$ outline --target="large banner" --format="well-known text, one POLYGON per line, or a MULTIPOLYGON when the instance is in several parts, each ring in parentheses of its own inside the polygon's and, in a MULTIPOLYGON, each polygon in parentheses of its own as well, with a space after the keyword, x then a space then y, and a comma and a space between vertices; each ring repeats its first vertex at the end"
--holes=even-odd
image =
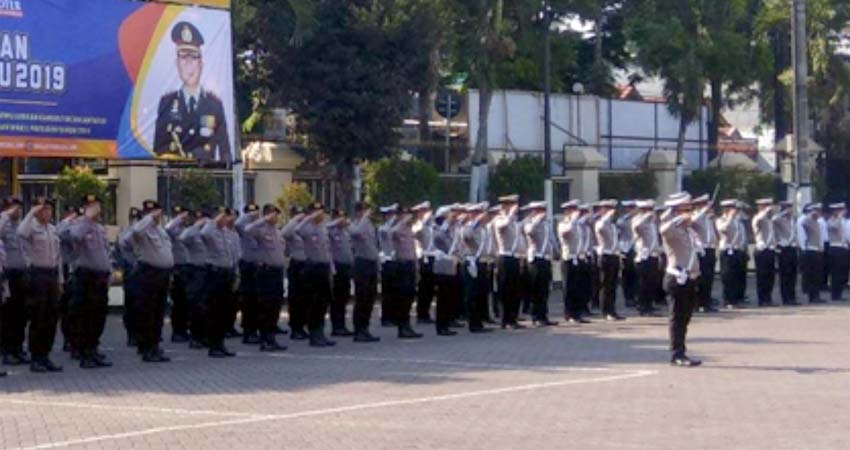
MULTIPOLYGON (((23 157, 66 157, 191 160, 230 162, 234 157, 233 83, 230 14, 227 10, 122 0, 0 0, 0 155, 23 157)), ((193 3, 226 4, 221 0, 199 1, 193 3)))
POLYGON ((188 4, 205 6, 221 8, 230 8, 231 0, 162 0, 165 1, 176 3, 188 4))

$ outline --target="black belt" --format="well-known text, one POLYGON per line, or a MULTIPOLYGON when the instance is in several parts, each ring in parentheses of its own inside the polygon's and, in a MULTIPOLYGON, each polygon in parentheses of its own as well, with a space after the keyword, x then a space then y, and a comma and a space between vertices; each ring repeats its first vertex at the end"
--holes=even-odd
POLYGON ((33 273, 43 274, 54 275, 58 275, 58 269, 56 268, 43 268, 31 266, 29 270, 33 273))
POLYGON ((208 271, 216 273, 229 273, 233 272, 233 270, 228 268, 220 267, 212 265, 207 265, 206 268, 208 271))
POLYGON ((111 272, 110 271, 106 271, 96 270, 88 268, 82 267, 77 267, 75 271, 76 272, 86 273, 91 274, 103 276, 107 276, 111 274, 111 272))

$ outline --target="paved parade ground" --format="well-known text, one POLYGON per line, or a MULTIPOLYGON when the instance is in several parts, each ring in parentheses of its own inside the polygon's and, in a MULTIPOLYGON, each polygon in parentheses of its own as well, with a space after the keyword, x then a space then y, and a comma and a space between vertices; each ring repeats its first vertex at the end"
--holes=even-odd
POLYGON ((229 345, 240 354, 236 359, 214 360, 183 345, 166 343, 172 364, 144 364, 123 345, 120 317, 111 316, 105 348, 116 364, 114 368, 82 371, 63 354, 54 359, 65 366, 64 374, 34 375, 16 366, 0 384, 0 449, 301 449, 655 449, 847 449, 850 435, 850 304, 789 308, 751 309, 695 316, 690 335, 689 353, 704 360, 704 367, 689 369, 669 367, 665 318, 632 318, 625 322, 511 331, 448 338, 435 336, 432 328, 418 327, 427 337, 419 341, 398 341, 391 329, 375 329, 384 340, 379 344, 355 344, 348 340, 331 349, 311 349, 301 341, 282 354, 265 354, 231 340, 229 345))

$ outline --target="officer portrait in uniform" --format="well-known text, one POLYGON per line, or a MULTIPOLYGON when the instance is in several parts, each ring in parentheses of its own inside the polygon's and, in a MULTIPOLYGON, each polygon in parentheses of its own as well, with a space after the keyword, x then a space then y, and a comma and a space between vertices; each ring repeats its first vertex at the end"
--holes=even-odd
POLYGON ((231 150, 223 104, 219 98, 200 84, 204 65, 202 51, 204 39, 197 27, 187 21, 180 21, 172 28, 171 37, 176 49, 176 64, 181 86, 178 90, 169 92, 160 98, 157 113, 154 142, 154 151, 159 159, 194 159, 203 162, 231 162, 231 150))

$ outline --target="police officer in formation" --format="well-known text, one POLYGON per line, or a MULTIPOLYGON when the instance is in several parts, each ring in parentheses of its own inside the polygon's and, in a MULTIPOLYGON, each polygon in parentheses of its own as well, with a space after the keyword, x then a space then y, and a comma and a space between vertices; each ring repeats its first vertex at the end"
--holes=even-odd
POLYGON ((564 316, 569 324, 586 324, 594 309, 594 277, 599 273, 600 311, 604 320, 622 320, 616 309, 617 285, 634 295, 641 316, 655 316, 657 299, 666 297, 669 306, 671 363, 681 367, 701 364, 686 355, 686 332, 694 311, 716 312, 711 295, 715 250, 719 250, 724 303, 732 309, 743 306, 747 262, 752 244, 759 306, 771 306, 776 276, 783 305, 797 305, 795 294, 798 258, 803 290, 811 303, 819 303, 825 260, 829 260, 830 299, 841 302, 850 269, 850 225, 844 203, 831 203, 824 222, 821 204, 807 204, 795 219, 792 203, 760 198, 750 219, 738 199, 720 201, 722 214, 715 220, 710 197, 675 193, 659 208, 652 199, 622 203, 606 199, 592 205, 573 200, 560 204, 563 214, 555 223, 547 218, 545 202, 531 202, 520 208, 518 195, 501 196, 498 204, 445 205, 434 209, 428 201, 409 208, 393 205, 380 207, 383 224, 374 224, 371 208, 358 203, 351 218, 337 210, 328 217, 322 204, 311 205, 305 212, 294 207, 287 222, 276 205, 247 205, 242 214, 225 207, 190 210, 176 206, 168 219, 152 199, 130 212, 130 226, 120 232, 112 256, 102 220, 101 200, 92 194, 83 197, 80 210, 68 210, 56 228, 51 224, 54 204, 41 197, 24 217, 20 199, 5 198, 0 216, 0 266, 4 288, 0 340, 4 365, 30 364, 32 372, 62 371, 50 358, 60 313, 62 288, 71 288, 64 317, 69 349, 82 368, 91 369, 113 365, 98 347, 105 326, 112 262, 124 272, 125 317, 128 345, 136 346, 144 362, 169 362, 161 346, 163 323, 170 297, 172 342, 207 351, 213 359, 236 356, 224 345, 239 309, 242 315, 243 342, 266 352, 287 350, 277 339, 282 300, 288 300, 292 340, 308 340, 313 348, 336 345, 326 337, 325 318, 330 312, 331 334, 365 344, 380 341, 370 332, 371 317, 381 284, 382 324, 397 327, 399 339, 422 338, 410 322, 413 313, 419 324, 433 322, 438 336, 456 336, 458 327, 467 327, 471 333, 489 333, 491 302, 498 305, 503 329, 522 329, 521 304, 528 299, 532 324, 541 328, 558 324, 550 319, 549 300, 553 271, 559 263, 564 282, 564 316), (354 300, 350 330, 346 318, 353 286, 354 300), (436 320, 431 319, 432 298, 436 297, 436 320), (624 274, 634 268, 635 281, 624 274))

